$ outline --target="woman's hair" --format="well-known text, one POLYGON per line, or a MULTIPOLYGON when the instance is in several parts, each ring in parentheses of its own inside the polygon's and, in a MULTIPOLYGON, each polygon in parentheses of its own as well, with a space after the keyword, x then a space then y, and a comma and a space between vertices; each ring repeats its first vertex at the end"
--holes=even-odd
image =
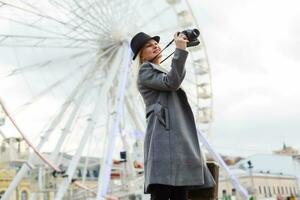
POLYGON ((134 82, 137 82, 138 74, 139 69, 141 64, 142 64, 142 61, 140 57, 141 51, 140 51, 136 57, 132 64, 132 71, 134 82))
MULTIPOLYGON (((131 76, 132 74, 131 82, 132 80, 131 84, 133 84, 136 89, 139 90, 138 87, 138 75, 140 67, 141 66, 143 62, 140 57, 141 53, 141 51, 140 51, 137 56, 135 60, 133 61, 132 65, 132 69, 131 69, 132 71, 131 76)), ((140 93, 138 91, 138 95, 135 97, 141 100, 139 101, 143 101, 143 99, 140 93)))

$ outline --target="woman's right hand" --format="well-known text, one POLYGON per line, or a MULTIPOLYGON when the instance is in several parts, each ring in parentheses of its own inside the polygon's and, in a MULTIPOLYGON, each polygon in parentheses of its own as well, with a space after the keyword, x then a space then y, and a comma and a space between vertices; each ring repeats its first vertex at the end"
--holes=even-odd
POLYGON ((188 41, 189 42, 187 38, 183 33, 177 32, 174 35, 174 39, 176 47, 177 48, 185 50, 187 46, 188 41))

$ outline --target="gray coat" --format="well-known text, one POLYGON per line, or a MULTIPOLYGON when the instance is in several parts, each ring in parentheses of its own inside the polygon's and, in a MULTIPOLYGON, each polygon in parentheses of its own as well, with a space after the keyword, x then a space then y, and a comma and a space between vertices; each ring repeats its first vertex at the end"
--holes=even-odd
POLYGON ((166 73, 159 69, 159 66, 149 62, 145 62, 140 66, 137 83, 139 91, 143 98, 146 108, 147 126, 144 144, 145 193, 150 193, 150 184, 163 184, 177 186, 187 186, 187 188, 205 188, 214 186, 215 183, 202 157, 198 140, 194 117, 185 92, 180 86, 185 76, 185 62, 188 55, 187 51, 176 48, 172 61, 170 71, 166 73))

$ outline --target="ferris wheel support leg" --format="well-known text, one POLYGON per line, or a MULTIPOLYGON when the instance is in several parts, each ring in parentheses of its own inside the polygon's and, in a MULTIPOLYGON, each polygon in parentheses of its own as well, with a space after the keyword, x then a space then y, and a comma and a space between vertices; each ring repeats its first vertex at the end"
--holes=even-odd
POLYGON ((81 156, 85 146, 94 129, 99 116, 99 111, 101 107, 102 103, 102 94, 99 90, 99 92, 93 113, 87 127, 84 132, 77 149, 75 155, 73 156, 68 168, 67 172, 67 176, 62 182, 59 187, 58 191, 56 195, 55 200, 59 200, 63 199, 64 195, 66 192, 70 183, 71 183, 74 175, 81 156))
MULTIPOLYGON (((57 162, 59 152, 62 146, 71 127, 74 122, 76 115, 86 95, 84 95, 88 92, 90 83, 91 82, 91 78, 84 82, 84 83, 81 89, 80 87, 79 90, 82 90, 80 95, 79 95, 78 99, 74 102, 76 106, 73 109, 71 113, 68 118, 68 120, 65 125, 62 132, 57 144, 56 145, 53 152, 51 153, 50 160, 57 162)), ((95 70, 95 67, 92 67, 93 70, 95 70)), ((100 55, 101 56, 104 54, 100 55)), ((109 56, 109 58, 108 61, 110 58, 109 56)), ((111 50, 110 48, 109 50, 111 50)))
POLYGON ((116 113, 114 121, 112 127, 111 131, 112 130, 109 134, 108 144, 106 147, 105 151, 106 155, 104 156, 103 161, 101 164, 101 168, 99 178, 97 196, 96 200, 104 200, 106 196, 110 179, 110 174, 112 166, 112 160, 113 152, 118 134, 120 132, 119 127, 123 109, 125 93, 127 82, 130 64, 131 64, 130 58, 131 56, 129 47, 128 42, 123 42, 124 54, 122 67, 123 65, 123 76, 119 86, 117 102, 116 103, 116 113))
MULTIPOLYGON (((92 68, 86 75, 74 89, 71 94, 66 100, 62 106, 62 108, 56 117, 52 122, 49 127, 46 131, 44 136, 42 136, 40 141, 36 148, 38 150, 40 150, 44 144, 48 139, 52 132, 55 128, 61 119, 65 112, 72 102, 72 100, 76 95, 78 91, 78 90, 86 80, 86 78, 92 70, 92 68)), ((15 189, 23 178, 31 169, 30 167, 31 163, 35 157, 34 153, 30 155, 28 160, 27 163, 23 164, 21 168, 16 175, 3 195, 1 200, 9 200, 9 198, 12 194, 15 189)))
MULTIPOLYGON (((136 124, 137 128, 141 131, 145 129, 144 128, 143 124, 140 119, 142 118, 135 116, 137 115, 135 111, 134 113, 133 106, 134 105, 131 105, 129 101, 131 100, 127 98, 125 99, 126 107, 128 110, 129 114, 133 121, 136 124)), ((138 111, 140 112, 139 108, 138 111)))
POLYGON ((55 147, 53 152, 51 153, 50 160, 55 162, 57 161, 59 152, 63 144, 64 143, 67 136, 70 131, 71 126, 73 123, 75 119, 76 115, 78 112, 80 106, 84 97, 84 95, 86 92, 87 91, 83 91, 83 93, 75 103, 76 105, 73 109, 70 115, 69 116, 68 120, 66 124, 62 130, 63 130, 59 139, 55 147))
MULTIPOLYGON (((103 87, 104 88, 99 89, 99 92, 96 101, 95 106, 91 115, 91 119, 88 124, 81 139, 75 154, 72 158, 72 159, 67 170, 67 176, 62 182, 59 187, 58 191, 56 195, 55 200, 59 200, 63 199, 64 195, 66 192, 70 183, 71 183, 81 156, 88 139, 92 134, 94 130, 99 118, 101 114, 100 110, 103 105, 103 97, 107 92, 107 91, 112 83, 114 76, 117 72, 117 70, 108 77, 112 78, 107 81, 106 81, 103 87)), ((107 62, 112 58, 110 56, 107 60, 107 62)), ((103 64, 105 65, 108 63, 103 64)))
POLYGON ((226 172, 229 175, 233 185, 239 192, 244 199, 249 199, 250 196, 249 195, 247 191, 240 183, 238 179, 231 171, 227 165, 221 157, 213 148, 205 137, 198 128, 197 130, 198 134, 200 140, 209 152, 216 162, 218 162, 220 165, 226 172))

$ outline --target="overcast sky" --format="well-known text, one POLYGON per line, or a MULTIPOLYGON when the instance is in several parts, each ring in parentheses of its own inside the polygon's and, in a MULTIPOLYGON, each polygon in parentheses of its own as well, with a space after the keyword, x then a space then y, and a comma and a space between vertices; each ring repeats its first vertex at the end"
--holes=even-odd
POLYGON ((224 1, 216 0, 195 1, 191 0, 192 4, 206 44, 212 73, 212 79, 214 98, 214 120, 212 132, 213 143, 219 151, 225 154, 240 155, 248 155, 258 153, 269 153, 282 147, 283 142, 300 150, 300 81, 299 77, 300 71, 300 2, 295 0, 228 0, 224 1))

